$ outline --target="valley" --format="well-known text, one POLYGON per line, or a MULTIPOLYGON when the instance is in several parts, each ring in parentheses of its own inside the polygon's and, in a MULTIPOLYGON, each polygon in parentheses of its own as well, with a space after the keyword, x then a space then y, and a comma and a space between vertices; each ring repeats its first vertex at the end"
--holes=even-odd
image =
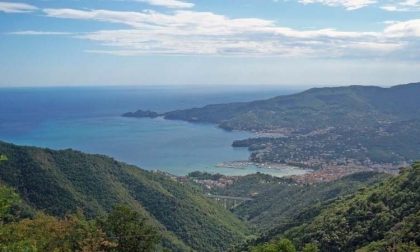
POLYGON ((0 252, 420 252, 420 0, 238 0, 234 1, 194 0, 0 0, 0 252))
POLYGON ((317 89, 255 102, 212 105, 201 108, 163 113, 140 110, 123 118, 119 117, 113 119, 130 120, 131 127, 157 120, 168 122, 183 120, 198 127, 203 123, 218 124, 226 133, 246 130, 252 137, 232 141, 232 148, 249 149, 249 160, 238 159, 215 164, 214 171, 232 170, 229 175, 199 170, 180 175, 163 170, 146 170, 102 154, 91 154, 72 149, 51 149, 0 142, 0 248, 6 251, 34 248, 49 251, 129 251, 134 248, 143 251, 229 251, 233 252, 310 251, 386 251, 392 249, 399 251, 418 251, 420 242, 418 221, 419 156, 420 144, 418 91, 420 84, 408 84, 387 89, 368 87, 352 87, 317 89), (255 174, 235 175, 234 171, 248 170, 250 165, 257 167, 255 174), (282 172, 282 178, 262 173, 267 170, 282 172), (125 239, 126 232, 131 232, 132 239, 125 239), (122 223, 125 227, 120 229, 116 223, 122 223), (379 92, 382 98, 374 97, 379 92), (11 231, 19 235, 8 235, 11 231))

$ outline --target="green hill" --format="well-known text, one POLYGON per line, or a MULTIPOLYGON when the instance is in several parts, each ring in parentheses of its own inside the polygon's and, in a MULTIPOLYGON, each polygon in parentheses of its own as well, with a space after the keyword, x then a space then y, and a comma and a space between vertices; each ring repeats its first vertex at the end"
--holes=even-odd
POLYGON ((7 160, 0 162, 0 182, 15 188, 22 198, 26 202, 33 208, 55 216, 63 216, 68 213, 72 213, 81 208, 87 216, 92 217, 107 213, 117 204, 124 203, 143 215, 148 217, 150 223, 159 228, 163 235, 163 245, 173 250, 186 251, 190 249, 200 251, 220 251, 245 238, 247 231, 246 226, 232 214, 206 198, 198 191, 187 185, 180 184, 166 175, 142 170, 137 167, 125 164, 105 156, 85 154, 79 151, 69 150, 57 151, 32 147, 22 147, 11 144, 0 142, 0 153, 7 156, 7 160))
POLYGON ((316 169, 341 165, 347 168, 357 166, 369 167, 375 169, 379 165, 393 171, 400 166, 420 159, 420 98, 420 83, 414 83, 386 88, 370 86, 357 86, 322 88, 314 88, 297 94, 275 97, 271 99, 250 102, 210 105, 203 107, 169 112, 164 114, 166 118, 196 122, 214 123, 225 129, 264 132, 263 136, 233 142, 233 147, 247 147, 252 151, 251 160, 260 163, 269 162, 308 167, 316 169))
POLYGON ((260 243, 269 241, 291 228, 309 222, 320 213, 321 210, 327 207, 334 202, 354 193, 359 190, 383 181, 391 176, 383 173, 367 172, 362 172, 347 176, 335 181, 310 185, 296 184, 292 179, 284 178, 278 178, 262 174, 254 174, 241 177, 236 180, 233 184, 223 188, 217 188, 210 191, 212 194, 246 197, 252 197, 253 201, 248 201, 232 209, 233 213, 254 227, 258 235, 256 239, 250 240, 245 244, 238 246, 238 250, 246 250, 247 247, 260 243))
POLYGON ((359 189, 379 182, 391 176, 383 173, 365 172, 350 175, 335 181, 310 185, 297 184, 290 179, 282 178, 277 178, 262 174, 258 174, 248 175, 240 178, 233 184, 223 189, 220 189, 215 193, 224 195, 248 197, 253 197, 254 201, 249 201, 233 209, 233 211, 237 216, 255 226, 263 233, 269 233, 273 227, 288 226, 288 222, 296 222, 305 210, 309 208, 313 210, 327 202, 331 202, 341 197, 355 192, 359 189))
POLYGON ((71 252, 76 251, 107 251, 112 252, 139 251, 161 251, 164 249, 158 245, 161 237, 156 227, 147 224, 145 218, 139 213, 131 209, 125 205, 116 205, 108 215, 95 219, 87 220, 85 216, 79 211, 76 213, 68 215, 62 218, 51 216, 31 208, 25 203, 13 189, 0 183, 0 251, 9 252, 19 252, 24 251, 28 252, 49 251, 71 252))
POLYGON ((410 168, 404 169, 399 176, 393 177, 367 188, 362 189, 353 194, 331 203, 314 213, 307 212, 315 216, 297 227, 293 227, 286 231, 282 230, 278 232, 276 237, 284 237, 290 239, 298 249, 309 243, 314 244, 322 251, 420 251, 420 164, 416 163, 410 168))
POLYGON ((415 83, 385 88, 370 86, 356 86, 325 88, 314 88, 297 94, 275 97, 270 99, 250 102, 210 105, 204 107, 173 111, 164 114, 167 119, 176 119, 197 122, 204 122, 215 123, 226 129, 249 130, 268 130, 280 128, 290 128, 302 130, 310 130, 332 126, 353 127, 361 127, 372 126, 381 122, 387 122, 400 121, 420 118, 420 101, 417 97, 420 93, 420 83, 415 83))

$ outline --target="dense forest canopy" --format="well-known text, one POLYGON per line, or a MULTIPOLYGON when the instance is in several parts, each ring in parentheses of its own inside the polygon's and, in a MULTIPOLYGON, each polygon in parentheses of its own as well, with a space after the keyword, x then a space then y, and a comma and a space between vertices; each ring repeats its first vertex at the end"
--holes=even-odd
POLYGON ((245 224, 235 217, 232 213, 208 199, 198 190, 186 185, 181 184, 164 174, 145 171, 139 168, 122 163, 106 156, 85 154, 79 151, 67 150, 60 151, 31 147, 22 147, 11 144, 0 142, 0 153, 7 155, 8 160, 0 163, 0 181, 6 185, 15 188, 25 202, 35 209, 40 210, 47 214, 60 217, 75 213, 79 209, 89 218, 105 215, 111 211, 115 205, 122 204, 126 205, 146 218, 146 223, 157 228, 162 235, 161 245, 175 251, 185 251, 191 249, 203 251, 223 250, 230 246, 243 240, 248 234, 248 229, 245 224))
MULTIPOLYGON (((297 184, 291 179, 258 174, 239 177, 229 187, 204 190, 187 182, 181 183, 164 174, 147 172, 101 155, 92 155, 70 150, 59 151, 1 143, 0 151, 9 158, 0 162, 0 235, 0 243, 4 251, 41 251, 57 249, 63 251, 156 251, 168 249, 172 251, 224 251, 230 249, 236 251, 382 251, 395 248, 399 251, 415 251, 419 249, 419 214, 420 162, 410 167, 402 169, 398 177, 371 172, 356 173, 333 182, 310 185, 297 184), (234 196, 248 196, 254 199, 232 208, 232 213, 202 195, 206 192, 234 196), (253 231, 249 231, 248 224, 253 231)), ((188 176, 192 179, 220 179, 224 175, 195 172, 188 176)))
MULTIPOLYGON (((313 218, 298 226, 276 233, 277 237, 287 238, 291 243, 299 249, 303 249, 308 244, 312 244, 322 251, 358 251, 362 252, 369 251, 420 251, 420 195, 419 191, 420 185, 420 163, 416 162, 412 167, 403 169, 399 176, 393 177, 349 195, 322 208, 313 218)), ((273 238, 270 242, 252 247, 253 251, 268 251, 277 244, 280 238, 273 238)))

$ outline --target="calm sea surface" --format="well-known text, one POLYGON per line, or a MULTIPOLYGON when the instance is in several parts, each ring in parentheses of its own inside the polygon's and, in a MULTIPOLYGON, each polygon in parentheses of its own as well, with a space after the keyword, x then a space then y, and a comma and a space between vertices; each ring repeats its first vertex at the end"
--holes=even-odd
POLYGON ((239 169, 217 168, 216 164, 225 161, 246 160, 249 155, 248 149, 231 147, 232 140, 248 138, 252 134, 245 132, 229 132, 219 129, 215 125, 195 124, 179 121, 165 120, 161 118, 147 119, 124 118, 120 116, 123 112, 145 109, 161 112, 210 104, 241 101, 248 101, 296 92, 296 90, 288 90, 277 88, 238 87, 234 88, 224 87, 213 88, 209 87, 182 87, 94 87, 72 88, 0 88, 0 140, 22 145, 31 145, 58 149, 71 148, 90 153, 106 154, 122 161, 150 170, 158 169, 177 175, 185 175, 189 172, 197 170, 222 173, 229 175, 240 175, 254 173, 258 171, 278 176, 303 173, 303 171, 291 168, 280 170, 261 169, 254 167, 239 169))

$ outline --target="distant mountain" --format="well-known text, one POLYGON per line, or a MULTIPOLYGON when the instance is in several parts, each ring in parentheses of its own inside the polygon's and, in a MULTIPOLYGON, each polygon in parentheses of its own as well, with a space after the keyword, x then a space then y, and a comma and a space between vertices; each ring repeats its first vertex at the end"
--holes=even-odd
POLYGON ((315 244, 321 251, 358 251, 363 252, 372 251, 420 251, 420 191, 420 163, 415 163, 412 167, 403 169, 400 175, 388 179, 367 188, 362 188, 357 192, 332 202, 323 202, 323 207, 312 206, 306 213, 306 221, 302 219, 305 215, 301 215, 300 220, 285 221, 295 226, 287 230, 280 228, 270 234, 272 241, 284 237, 289 239, 299 248, 309 243, 315 244))
POLYGON ((148 218, 150 223, 159 228, 163 235, 163 246, 169 248, 173 251, 223 251, 233 244, 244 239, 248 231, 244 224, 231 213, 206 198, 198 191, 187 185, 181 184, 167 175, 159 173, 145 171, 137 167, 125 164, 103 155, 92 155, 72 150, 57 151, 32 147, 22 147, 11 144, 0 142, 0 152, 5 158, 0 163, 0 182, 16 189, 23 199, 33 208, 57 216, 61 216, 82 209, 86 215, 92 217, 109 212, 115 204, 124 203, 148 218))
POLYGON ((248 130, 252 131, 271 130, 281 128, 291 128, 305 131, 332 126, 339 127, 362 127, 371 126, 383 123, 416 119, 420 119, 420 82, 386 88, 371 86, 357 86, 322 88, 314 88, 297 94, 275 97, 271 99, 249 102, 209 105, 199 108, 180 110, 165 113, 165 118, 195 122, 214 123, 225 129, 248 130))

